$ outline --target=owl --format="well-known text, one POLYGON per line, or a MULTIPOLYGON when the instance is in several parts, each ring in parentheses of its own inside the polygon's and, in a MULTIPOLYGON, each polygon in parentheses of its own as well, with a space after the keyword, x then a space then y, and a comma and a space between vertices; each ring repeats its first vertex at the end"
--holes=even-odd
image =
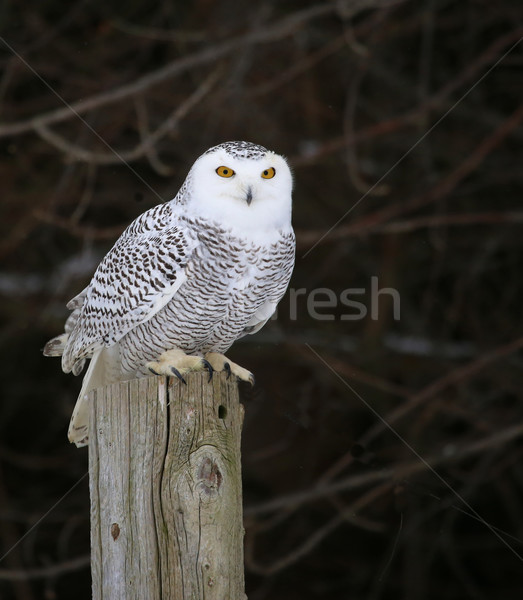
POLYGON ((69 440, 79 446, 88 444, 89 414, 87 396, 90 390, 112 383, 150 375, 175 376, 184 384, 184 374, 191 370, 222 371, 245 381, 254 382, 253 374, 223 355, 238 338, 259 331, 274 312, 288 285, 294 265, 295 238, 291 223, 292 176, 286 159, 260 145, 240 141, 223 143, 208 150, 195 161, 176 197, 145 212, 129 225, 99 265, 89 285, 66 305, 72 311, 65 324, 65 333, 49 341, 44 348, 45 356, 62 356, 62 371, 79 375, 90 358, 68 431, 69 440))

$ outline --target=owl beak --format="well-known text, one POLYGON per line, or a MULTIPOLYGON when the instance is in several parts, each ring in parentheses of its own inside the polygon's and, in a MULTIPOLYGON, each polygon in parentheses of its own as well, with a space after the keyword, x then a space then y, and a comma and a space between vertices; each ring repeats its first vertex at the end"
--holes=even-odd
POLYGON ((248 205, 250 206, 251 203, 253 198, 252 189, 252 188, 250 185, 247 190, 246 196, 245 199, 248 205))

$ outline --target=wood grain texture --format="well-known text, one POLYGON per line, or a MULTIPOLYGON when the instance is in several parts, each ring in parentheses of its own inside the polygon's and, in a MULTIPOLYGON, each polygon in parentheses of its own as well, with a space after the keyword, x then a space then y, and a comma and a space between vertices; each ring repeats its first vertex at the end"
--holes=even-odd
POLYGON ((191 599, 220 600, 244 600, 243 535, 240 448, 243 408, 239 403, 237 383, 227 380, 224 373, 216 373, 209 384, 206 373, 193 373, 186 376, 187 386, 174 379, 152 377, 108 386, 91 392, 89 460, 90 473, 93 600, 106 600, 183 600, 191 599))

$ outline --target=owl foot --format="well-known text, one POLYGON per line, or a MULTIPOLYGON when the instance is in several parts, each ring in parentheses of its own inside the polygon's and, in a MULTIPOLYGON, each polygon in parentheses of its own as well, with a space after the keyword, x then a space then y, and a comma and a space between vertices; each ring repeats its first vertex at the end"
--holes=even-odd
POLYGON ((183 374, 192 371, 207 370, 209 374, 209 382, 212 378, 213 372, 213 366, 204 358, 197 356, 186 355, 182 350, 174 349, 165 352, 160 356, 157 362, 153 361, 146 363, 146 366, 154 375, 175 376, 186 384, 183 374))
POLYGON ((220 353, 210 352, 205 355, 206 361, 211 365, 212 369, 219 372, 224 371, 227 373, 227 378, 230 378, 231 373, 243 381, 249 382, 252 385, 254 385, 254 376, 251 372, 228 359, 226 356, 220 353))

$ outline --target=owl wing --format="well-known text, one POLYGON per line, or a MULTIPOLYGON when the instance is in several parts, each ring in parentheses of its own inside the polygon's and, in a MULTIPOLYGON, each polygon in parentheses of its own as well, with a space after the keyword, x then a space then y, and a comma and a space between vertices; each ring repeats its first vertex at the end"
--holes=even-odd
POLYGON ((143 214, 130 225, 99 265, 88 288, 71 301, 74 317, 74 325, 68 336, 62 358, 62 367, 65 372, 76 371, 75 365, 89 357, 98 349, 111 346, 117 342, 133 328, 149 319, 168 303, 187 278, 186 266, 194 250, 199 244, 196 236, 185 223, 171 214, 169 219, 161 219, 168 210, 168 205, 160 205, 143 214))

